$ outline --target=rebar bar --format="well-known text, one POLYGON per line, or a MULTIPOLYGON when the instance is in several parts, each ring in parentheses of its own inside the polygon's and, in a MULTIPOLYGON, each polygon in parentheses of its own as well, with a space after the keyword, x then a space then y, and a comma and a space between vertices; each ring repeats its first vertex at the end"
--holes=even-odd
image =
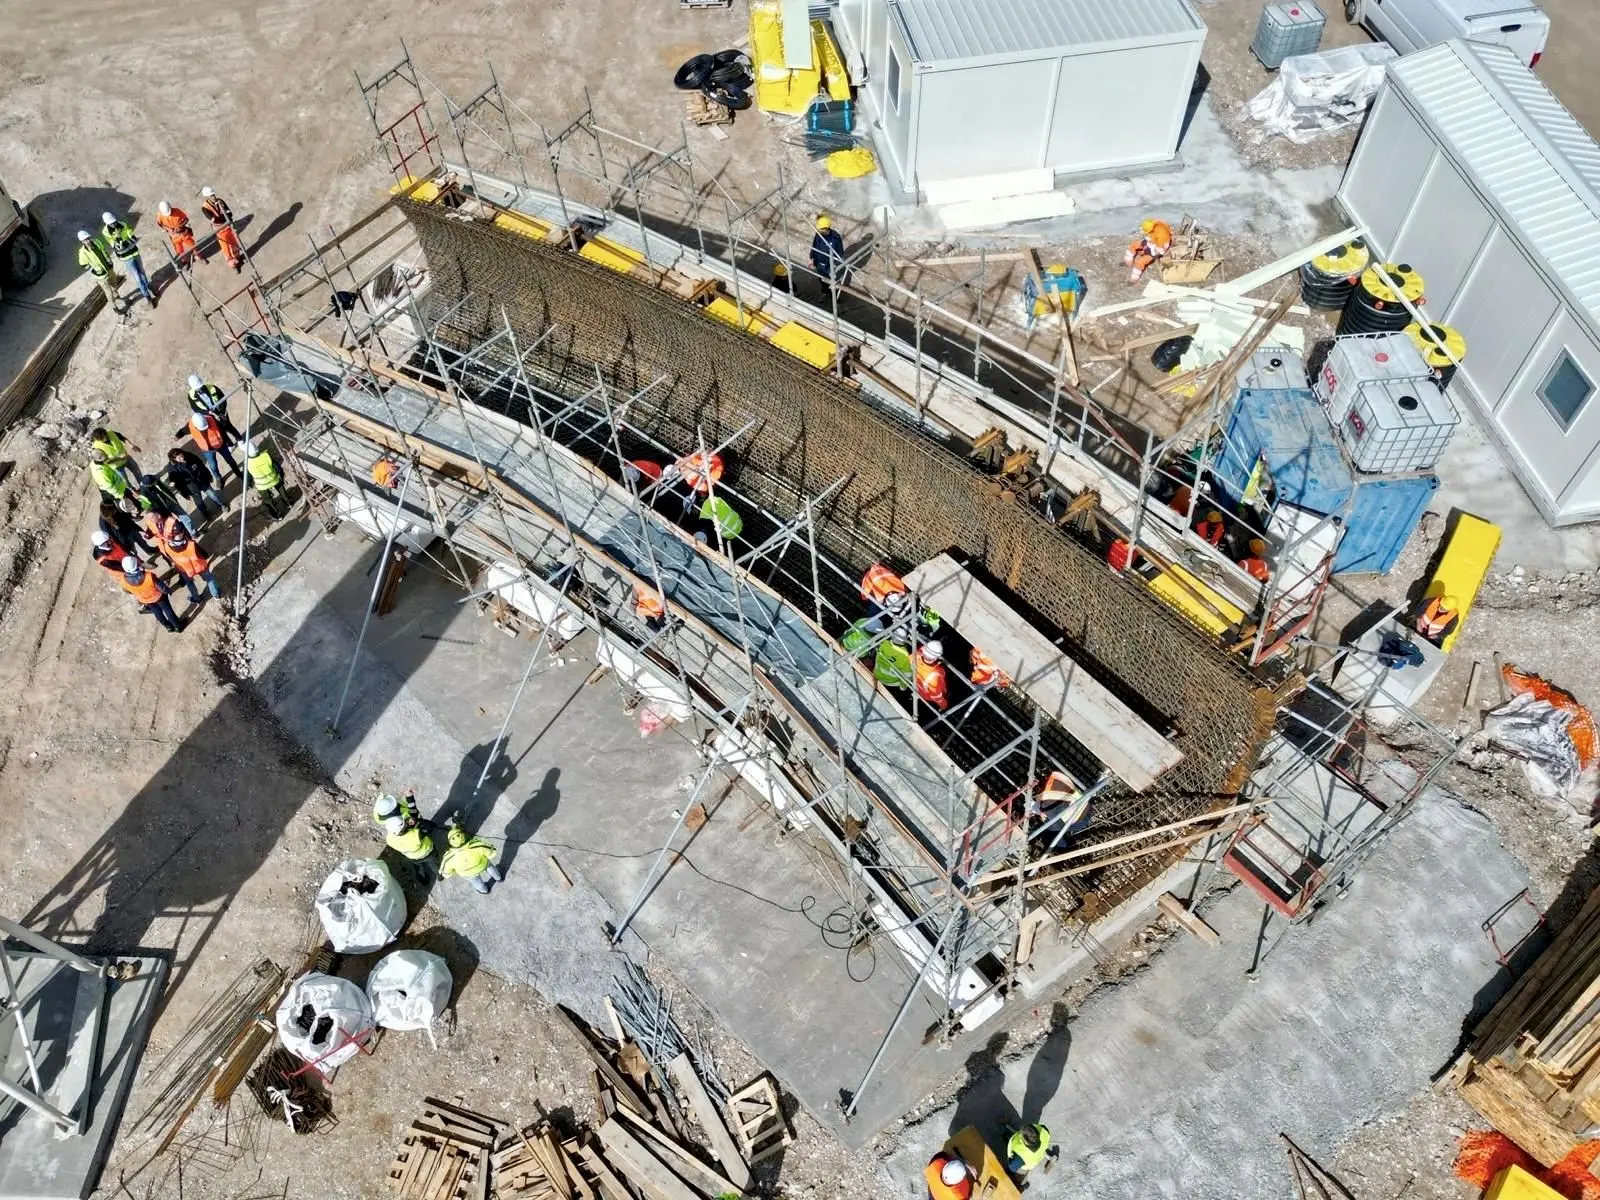
POLYGON ((731 1091, 718 1074, 705 1035, 699 1029, 691 1041, 672 1016, 670 1000, 653 982, 644 970, 631 960, 624 959, 624 974, 615 977, 611 997, 617 1015, 625 1030, 662 1077, 666 1077, 668 1064, 687 1053, 707 1092, 719 1103, 725 1103, 731 1091))

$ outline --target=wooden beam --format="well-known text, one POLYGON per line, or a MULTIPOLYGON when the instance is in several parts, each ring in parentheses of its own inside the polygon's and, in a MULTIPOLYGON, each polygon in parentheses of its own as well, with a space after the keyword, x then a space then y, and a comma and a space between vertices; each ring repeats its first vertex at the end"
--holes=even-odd
POLYGON ((698 1075, 688 1054, 682 1054, 668 1064, 668 1070, 711 1143, 711 1147, 729 1179, 741 1191, 748 1189, 750 1182, 749 1169, 726 1125, 698 1075))
POLYGON ((1190 324, 1152 334, 1129 339, 1111 348, 1111 353, 1118 355, 1125 355, 1136 349, 1157 345, 1171 339, 1191 335, 1198 331, 1198 325, 1190 324))
POLYGON ((1216 286, 1219 292, 1242 295, 1263 286, 1292 271, 1314 258, 1363 235, 1364 231, 1361 226, 1352 226, 1235 279, 1219 282, 1216 286))
POLYGON ((603 1078, 619 1098, 642 1116, 647 1116, 650 1110, 647 1103, 635 1088, 631 1081, 626 1078, 592 1040, 587 1024, 562 1005, 557 1005, 551 1010, 558 1023, 564 1025, 588 1056, 603 1078))
POLYGON ((635 1183, 649 1200, 704 1200, 681 1179, 658 1157, 638 1140, 617 1118, 613 1117, 602 1125, 597 1132, 608 1153, 608 1161, 635 1183))
POLYGON ((668 1167, 687 1180, 713 1200, 728 1193, 741 1193, 745 1188, 736 1184, 710 1165, 697 1158, 685 1147, 650 1123, 623 1110, 618 1114, 633 1130, 637 1136, 642 1135, 641 1143, 661 1158, 668 1167))
POLYGON ((1498 1059, 1474 1063, 1457 1090, 1462 1099, 1497 1130, 1504 1134, 1546 1167, 1554 1165, 1579 1144, 1579 1137, 1561 1126, 1543 1107, 1532 1092, 1498 1059))
POLYGON ((995 251, 980 255, 957 255, 926 258, 913 258, 897 260, 897 267, 913 267, 951 265, 973 265, 981 262, 1014 261, 1024 256, 1020 251, 995 251))
POLYGON ((1159 897, 1157 903, 1160 911, 1174 920, 1191 934, 1208 945, 1217 945, 1221 940, 1221 936, 1215 929, 1185 906, 1182 901, 1171 892, 1166 892, 1159 897))
POLYGON ((1021 619, 998 595, 944 553, 906 574, 907 586, 973 644, 981 646, 1044 714, 1057 721, 1110 770, 1138 791, 1147 789, 1184 754, 1041 633, 1021 619))

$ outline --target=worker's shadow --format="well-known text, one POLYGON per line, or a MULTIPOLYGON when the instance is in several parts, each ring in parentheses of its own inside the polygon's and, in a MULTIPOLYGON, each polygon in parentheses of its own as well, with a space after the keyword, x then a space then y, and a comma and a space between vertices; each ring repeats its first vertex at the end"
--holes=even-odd
POLYGON ((1045 1108, 1059 1090, 1069 1055, 1072 1040, 1069 1026, 1070 1012, 1067 1003, 1058 1001, 1052 1007, 1049 1027, 1045 1037, 1035 1052, 1028 1069, 1021 1115, 1022 1124, 1041 1122, 1045 1108))
POLYGON ((1009 1032, 1001 1031, 990 1037, 983 1047, 969 1055, 965 1064, 967 1077, 958 1095, 949 1126, 951 1134, 973 1125, 990 1145, 1003 1144, 1006 1129, 1019 1123, 1018 1113, 1005 1092, 1006 1081, 1001 1058, 1009 1039, 1009 1032))
POLYGON ((508 875, 521 847, 531 840, 545 821, 554 815, 559 805, 560 797, 559 781, 561 768, 551 767, 546 772, 539 788, 526 801, 506 825, 504 833, 505 840, 499 863, 502 871, 508 875))

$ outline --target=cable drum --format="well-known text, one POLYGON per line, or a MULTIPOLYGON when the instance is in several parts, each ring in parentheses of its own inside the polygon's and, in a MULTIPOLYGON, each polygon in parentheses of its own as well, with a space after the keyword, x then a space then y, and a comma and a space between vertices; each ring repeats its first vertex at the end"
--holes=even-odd
POLYGON ((1336 329, 1338 335, 1393 332, 1400 332, 1412 320, 1402 298, 1416 307, 1422 303, 1423 279, 1409 264, 1386 263, 1380 268, 1398 288, 1398 292, 1379 275, 1379 266, 1370 266, 1361 273, 1358 283, 1351 292, 1336 329))
POLYGON ((1464 359, 1466 352, 1466 343, 1463 335, 1453 327, 1431 323, 1426 326, 1413 322, 1406 326, 1404 332, 1422 353, 1425 362, 1433 370, 1441 388, 1447 387, 1453 378, 1458 363, 1464 359))
POLYGON ((1344 308, 1360 276, 1370 263, 1370 254, 1363 239, 1357 238, 1316 257, 1301 266, 1299 273, 1302 298, 1309 307, 1328 310, 1339 310, 1344 308))
POLYGON ((699 90, 706 86, 716 65, 715 57, 707 53, 695 56, 683 63, 674 75, 673 83, 677 89, 690 91, 699 90))

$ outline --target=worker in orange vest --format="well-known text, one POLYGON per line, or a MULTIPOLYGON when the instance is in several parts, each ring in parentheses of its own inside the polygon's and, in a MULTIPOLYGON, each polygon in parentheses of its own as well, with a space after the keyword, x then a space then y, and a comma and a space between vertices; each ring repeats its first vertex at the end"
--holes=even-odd
POLYGON ((693 491, 708 495, 713 484, 721 481, 724 471, 724 462, 720 454, 713 452, 706 454, 698 451, 677 460, 672 467, 674 475, 681 477, 693 491))
POLYGON ((656 591, 641 583, 636 583, 633 590, 635 615, 642 621, 653 628, 666 618, 666 609, 656 591))
POLYGON ((973 646, 969 654, 971 683, 978 688, 1004 688, 1010 686, 1013 680, 980 648, 973 646))
POLYGON ((1449 595, 1440 595, 1432 598, 1417 619, 1415 627, 1422 636, 1436 645, 1441 645, 1460 622, 1460 604, 1456 597, 1449 595))
POLYGON ((395 489, 401 483, 402 469, 399 460, 392 454, 386 454, 375 461, 371 469, 371 478, 375 485, 386 489, 395 489))
POLYGON ((937 640, 927 642, 918 647, 913 657, 914 681, 917 694, 924 701, 942 710, 948 707, 947 675, 942 660, 943 653, 942 644, 937 640))
POLYGON ((129 555, 122 560, 122 572, 118 582, 140 605, 143 611, 152 613, 169 632, 182 632, 182 625, 172 607, 165 586, 150 572, 145 570, 135 556, 129 555))
POLYGON ((880 609, 887 607, 889 598, 895 596, 904 597, 908 592, 907 586, 901 577, 882 563, 873 563, 862 576, 859 593, 868 604, 880 609))
POLYGON ((92 557, 95 563, 114 576, 121 577, 123 560, 130 555, 130 551, 115 540, 109 532, 97 527, 91 534, 92 546, 92 557))
POLYGON ((1265 558, 1267 546, 1264 540, 1259 538, 1252 538, 1248 544, 1248 554, 1239 560, 1237 565, 1253 578, 1264 583, 1270 579, 1270 568, 1265 558))
POLYGON ((168 201, 162 200, 158 205, 157 225, 167 234, 175 260, 180 268, 188 267, 196 253, 196 241, 188 215, 184 210, 174 208, 168 201))
POLYGON ((1211 509, 1205 513, 1204 517, 1195 525, 1194 530, 1199 537, 1213 547, 1219 546, 1226 532, 1223 516, 1219 510, 1211 509))
POLYGON ((1173 234, 1170 226, 1164 221, 1147 219, 1141 223, 1141 237, 1130 244, 1125 254, 1125 265, 1130 267, 1130 281, 1135 282, 1139 281, 1147 269, 1171 249, 1173 234))
POLYGON ((663 466, 650 460, 638 459, 623 462, 623 476, 625 481, 636 487, 644 487, 661 479, 663 474, 663 466))
POLYGON ((217 195, 210 186, 201 188, 202 203, 201 212, 213 226, 217 243, 222 250, 229 265, 236 273, 241 270, 244 263, 244 251, 233 225, 234 219, 231 208, 225 200, 217 195))
POLYGON ((202 600, 199 584, 204 583, 211 596, 217 599, 221 598, 220 588, 211 571, 209 558, 178 520, 171 517, 160 518, 160 525, 155 534, 156 543, 164 555, 177 569, 187 585, 190 605, 200 604, 202 600))
POLYGON ((190 418, 189 429, 197 449, 219 485, 221 481, 219 458, 226 461, 237 477, 241 474, 239 466, 229 450, 224 432, 216 418, 204 413, 196 413, 190 418))
POLYGON ((924 1176, 930 1200, 970 1200, 973 1189, 973 1179, 970 1167, 960 1155, 952 1150, 942 1150, 931 1159, 924 1171, 924 1176))

